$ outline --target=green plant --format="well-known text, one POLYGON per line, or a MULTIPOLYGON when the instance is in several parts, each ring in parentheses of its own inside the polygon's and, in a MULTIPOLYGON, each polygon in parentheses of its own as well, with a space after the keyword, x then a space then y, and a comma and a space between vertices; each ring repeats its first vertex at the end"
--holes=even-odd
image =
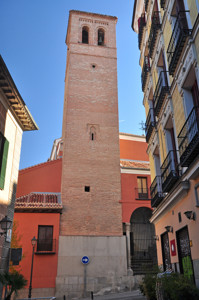
POLYGON ((27 282, 23 275, 15 271, 14 273, 5 272, 2 274, 0 274, 0 281, 3 285, 3 286, 7 287, 7 295, 5 299, 8 300, 10 300, 13 293, 17 294, 18 290, 19 290, 26 286, 27 282))
POLYGON ((183 275, 178 273, 173 273, 171 274, 162 276, 162 278, 156 280, 161 284, 164 297, 164 299, 175 300, 198 300, 199 298, 199 289, 197 289, 195 285, 189 279, 183 275))
POLYGON ((156 300, 156 283, 157 273, 161 271, 159 269, 158 267, 154 267, 152 271, 152 273, 148 274, 145 275, 140 285, 139 286, 141 293, 146 296, 148 300, 156 300))

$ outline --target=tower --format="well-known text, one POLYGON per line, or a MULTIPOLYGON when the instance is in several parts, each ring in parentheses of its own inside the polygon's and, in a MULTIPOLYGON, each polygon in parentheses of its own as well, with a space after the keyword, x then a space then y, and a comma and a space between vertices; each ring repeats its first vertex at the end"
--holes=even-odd
POLYGON ((118 280, 126 274, 126 257, 125 240, 122 234, 121 193, 118 120, 117 71, 116 34, 115 28, 117 21, 116 17, 77 11, 70 11, 66 42, 68 48, 65 81, 65 88, 62 135, 63 140, 62 185, 61 190, 64 209, 61 217, 59 247, 57 280, 56 285, 57 296, 77 294, 91 290, 97 291, 107 286, 116 285, 118 280), (86 255, 91 260, 87 267, 85 284, 85 269, 81 262, 81 258, 86 255))

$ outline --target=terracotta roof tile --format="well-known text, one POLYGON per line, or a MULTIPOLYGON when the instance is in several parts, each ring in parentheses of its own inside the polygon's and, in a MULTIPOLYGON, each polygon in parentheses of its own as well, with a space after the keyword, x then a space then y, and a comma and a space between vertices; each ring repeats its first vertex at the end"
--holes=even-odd
POLYGON ((59 193, 38 193, 34 192, 36 193, 31 193, 27 195, 22 196, 16 199, 15 206, 15 210, 24 209, 52 209, 61 210, 63 207, 61 201, 61 194, 59 193))

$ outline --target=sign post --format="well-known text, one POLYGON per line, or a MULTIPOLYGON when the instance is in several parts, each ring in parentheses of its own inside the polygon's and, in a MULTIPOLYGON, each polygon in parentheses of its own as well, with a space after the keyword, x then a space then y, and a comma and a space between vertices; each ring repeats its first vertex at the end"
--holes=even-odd
POLYGON ((84 297, 86 297, 87 282, 87 266, 90 261, 88 256, 83 256, 81 260, 82 264, 83 262, 84 268, 84 297))

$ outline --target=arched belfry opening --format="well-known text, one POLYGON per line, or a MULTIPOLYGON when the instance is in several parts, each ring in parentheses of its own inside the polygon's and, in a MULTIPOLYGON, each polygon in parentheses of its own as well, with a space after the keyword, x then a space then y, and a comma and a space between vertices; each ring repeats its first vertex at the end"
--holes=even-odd
POLYGON ((101 28, 99 29, 98 30, 98 45, 99 45, 103 46, 104 44, 105 37, 105 33, 103 29, 101 28))
POLYGON ((89 28, 86 26, 85 25, 82 29, 82 43, 87 44, 89 44, 89 28))
POLYGON ((149 221, 152 215, 151 209, 146 207, 138 208, 132 213, 130 221, 131 226, 130 239, 131 267, 135 275, 138 274, 145 274, 152 269, 154 265, 157 265, 157 256, 155 236, 155 229, 153 224, 149 221))

